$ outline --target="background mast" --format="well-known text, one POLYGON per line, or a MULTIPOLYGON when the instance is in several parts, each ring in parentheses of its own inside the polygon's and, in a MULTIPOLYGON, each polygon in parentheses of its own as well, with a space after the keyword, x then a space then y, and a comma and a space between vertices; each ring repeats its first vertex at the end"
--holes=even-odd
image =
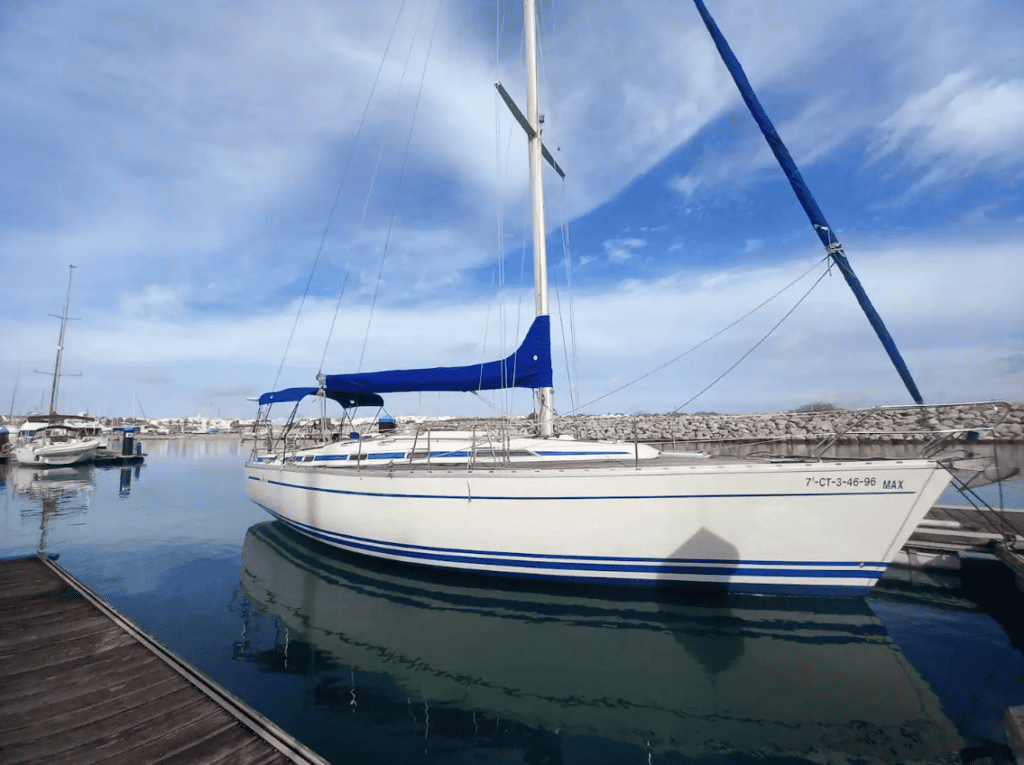
POLYGON ((61 316, 61 325, 51 394, 50 411, 50 415, 56 414, 56 410, 59 387, 60 373, 66 326, 68 318, 68 312, 71 290, 71 282, 73 273, 74 265, 69 265, 69 277, 68 288, 63 312, 61 316))

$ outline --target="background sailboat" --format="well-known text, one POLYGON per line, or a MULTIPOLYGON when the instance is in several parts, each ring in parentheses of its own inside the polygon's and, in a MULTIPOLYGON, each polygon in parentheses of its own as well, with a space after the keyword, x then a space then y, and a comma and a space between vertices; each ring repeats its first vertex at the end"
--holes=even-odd
POLYGON ((98 450, 105 442, 91 435, 81 436, 81 428, 73 427, 72 419, 80 426, 82 417, 71 417, 58 414, 57 409, 60 380, 62 375, 61 368, 71 290, 71 280, 75 266, 70 265, 68 287, 61 321, 61 325, 51 391, 49 414, 44 418, 32 418, 21 426, 13 455, 19 463, 44 467, 67 466, 91 461, 98 450))

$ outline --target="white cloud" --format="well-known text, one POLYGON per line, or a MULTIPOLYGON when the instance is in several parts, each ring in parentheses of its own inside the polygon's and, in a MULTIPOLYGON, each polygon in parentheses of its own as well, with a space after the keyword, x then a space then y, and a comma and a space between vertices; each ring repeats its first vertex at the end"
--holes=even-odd
MULTIPOLYGON (((240 18, 233 8, 200 3, 119 5, 95 4, 87 12, 71 1, 16 9, 17 23, 6 27, 0 81, 0 109, 17 116, 16 144, 0 162, 6 180, 39 221, 28 225, 16 210, 0 229, 0 256, 24 263, 22 288, 45 283, 54 265, 74 259, 122 267, 123 289, 136 289, 152 280, 136 266, 140 258, 178 264, 176 276, 208 285, 244 251, 248 254, 234 281, 236 298, 277 282, 279 253, 310 260, 358 126, 399 6, 395 2, 357 8, 309 0, 288 7, 254 2, 240 18)), ((494 211, 502 205, 512 238, 520 237, 525 193, 522 135, 496 98, 491 84, 496 72, 522 103, 518 18, 511 11, 500 64, 494 67, 492 30, 471 5, 442 5, 428 66, 423 68, 435 7, 428 3, 402 17, 369 112, 335 225, 355 230, 381 143, 384 162, 363 231, 379 236, 388 216, 421 75, 425 71, 406 184, 413 207, 431 201, 460 222, 464 265, 480 266, 494 244, 494 211), (495 112, 503 122, 498 136, 493 125, 495 112)), ((692 7, 654 0, 645 6, 611 1, 558 17, 544 32, 543 88, 547 142, 569 172, 563 220, 603 202, 727 110, 739 106, 738 96, 692 7)), ((890 8, 863 22, 863 0, 828 4, 803 0, 782 6, 724 1, 715 13, 757 89, 798 93, 803 106, 782 124, 798 158, 822 158, 873 115, 864 104, 893 98, 883 87, 858 87, 888 48, 875 42, 921 24, 905 24, 913 9, 890 8), (842 45, 859 46, 857 67, 848 66, 842 45), (836 44, 837 27, 849 42, 836 44)), ((700 167, 670 184, 687 195, 740 182, 773 162, 753 132, 735 155, 697 158, 700 167)), ((936 55, 928 39, 903 32, 895 43, 902 66, 936 55)), ((421 254, 416 263, 425 286, 451 272, 446 250, 421 254)), ((964 111, 975 114, 1012 99, 1008 91, 965 94, 964 111)), ((986 17, 975 9, 949 21, 974 20, 956 31, 963 37, 978 37, 986 17)), ((403 204, 405 228, 420 224, 403 204)))
POLYGON ((641 248, 647 245, 645 240, 634 238, 626 238, 622 239, 614 239, 605 241, 603 245, 608 258, 613 262, 620 263, 630 258, 641 248))
POLYGON ((121 299, 121 308, 126 321, 134 321, 154 315, 170 318, 180 318, 186 314, 182 299, 181 290, 162 285, 147 285, 139 291, 124 295, 121 299))
POLYGON ((676 176, 671 179, 668 184, 670 188, 686 196, 687 198, 692 197, 697 188, 701 183, 701 179, 690 173, 685 176, 676 176))
MULTIPOLYGON (((1019 242, 981 244, 952 243, 857 251, 852 263, 902 352, 927 401, 935 402, 1020 397, 1019 386, 1004 374, 1006 358, 1020 352, 1024 318, 1017 306, 1019 285, 1003 277, 1024 254, 1019 242)), ((576 312, 585 401, 607 392, 664 363, 728 325, 802 273, 813 261, 793 261, 766 268, 723 271, 694 278, 681 274, 654 282, 633 282, 616 291, 577 299, 576 312)), ((904 402, 909 398, 874 333, 839 273, 834 270, 766 342, 721 382, 688 408, 724 411, 777 410, 823 399, 854 406, 904 402)), ((723 336, 652 377, 597 404, 591 411, 664 411, 678 406, 713 380, 763 337, 810 286, 817 272, 723 336)))
POLYGON ((905 151, 909 159, 919 166, 940 162, 954 170, 975 170, 978 163, 992 162, 1003 164, 1021 161, 1024 157, 1024 79, 998 81, 994 79, 978 82, 975 73, 961 71, 947 76, 939 84, 925 92, 913 95, 879 127, 880 134, 872 149, 876 159, 888 156, 898 150, 905 151))
MULTIPOLYGON (((1020 359, 1024 322, 1019 306, 1019 285, 1007 277, 1024 256, 1019 242, 918 244, 870 250, 857 246, 853 265, 899 346, 928 402, 1020 397, 1019 376, 1008 359, 1020 359)), ((119 310, 92 316, 70 328, 64 369, 85 375, 64 381, 62 399, 68 410, 121 414, 136 393, 150 416, 170 416, 211 407, 237 417, 251 413, 245 397, 271 389, 294 322, 297 303, 251 318, 151 314, 127 321, 119 310)), ((811 266, 817 256, 754 269, 730 269, 696 275, 681 272, 653 281, 634 280, 599 292, 578 292, 573 299, 583 401, 589 401, 652 370, 727 326, 811 266)), ((908 399, 881 346, 838 272, 833 271, 766 342, 721 382, 687 408, 723 411, 779 410, 822 399, 848 405, 899 403, 908 399)), ((503 357, 515 348, 532 320, 533 299, 527 290, 507 291, 487 302, 377 307, 361 371, 470 363, 503 357)), ((717 377, 764 336, 809 287, 817 272, 716 340, 638 384, 600 402, 586 411, 667 411, 677 407, 717 377)), ((6 335, 0 344, 0 380, 14 382, 14 360, 22 361, 17 407, 36 405, 48 392, 48 379, 25 371, 51 367, 58 324, 40 314, 16 336, 6 335)), ((335 308, 333 300, 310 299, 296 331, 277 387, 313 384, 335 308)), ((323 369, 329 372, 357 371, 367 324, 366 308, 343 307, 323 369)), ((387 396, 391 413, 486 412, 485 408, 468 395, 387 396)), ((568 295, 562 294, 560 306, 552 304, 557 406, 561 412, 571 409, 561 343, 561 319, 568 321, 568 295)), ((496 403, 524 414, 532 406, 528 391, 490 394, 496 403)))

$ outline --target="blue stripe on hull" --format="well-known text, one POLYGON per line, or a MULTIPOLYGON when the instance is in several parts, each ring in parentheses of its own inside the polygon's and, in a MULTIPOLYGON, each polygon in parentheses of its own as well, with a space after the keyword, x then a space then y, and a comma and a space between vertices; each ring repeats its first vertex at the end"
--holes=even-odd
MULTIPOLYGON (((536 496, 471 495, 471 500, 476 501, 496 500, 505 501, 610 500, 618 501, 629 500, 680 499, 723 499, 760 497, 771 498, 815 497, 823 496, 821 492, 794 492, 796 493, 712 494, 629 495, 565 496, 536 496)), ((267 484, 293 489, 343 495, 421 499, 467 499, 468 495, 419 494, 370 492, 307 486, 268 479, 267 484)), ((881 491, 829 492, 827 496, 871 496, 884 495, 888 496, 913 494, 913 491, 891 491, 881 491)), ((255 476, 248 476, 250 480, 262 480, 255 476)))
MULTIPOLYGON (((302 531, 319 534, 334 541, 350 544, 361 544, 391 549, 385 551, 403 554, 407 551, 420 551, 432 553, 448 553, 465 556, 470 555, 484 555, 505 558, 523 558, 558 561, 605 561, 611 563, 661 563, 665 560, 661 558, 647 558, 588 555, 557 555, 496 551, 483 551, 455 548, 443 548, 385 541, 328 531, 290 519, 267 508, 263 508, 273 515, 302 531)), ((850 567, 856 566, 872 567, 884 570, 888 564, 884 562, 838 561, 793 561, 749 560, 742 562, 746 565, 782 565, 850 567)), ((685 562, 693 564, 710 564, 721 563, 721 559, 685 559, 685 562)), ((735 565, 733 561, 727 565, 735 565)))
POLYGON ((502 553, 446 550, 368 540, 328 531, 296 521, 264 508, 272 515, 304 535, 349 551, 413 564, 460 569, 471 573, 539 579, 642 586, 689 585, 722 588, 736 593, 850 595, 867 593, 886 567, 885 563, 800 562, 788 561, 715 561, 699 559, 683 560, 642 559, 531 555, 523 553, 502 553), (837 580, 836 585, 816 584, 734 581, 732 576, 757 577, 827 578, 837 580), (468 564, 500 566, 509 570, 496 571, 478 568, 468 564), (755 568, 750 566, 787 566, 791 568, 755 568), (838 570, 843 566, 859 566, 853 570, 838 570), (832 567, 836 568, 797 568, 801 566, 832 567), (699 576, 719 578, 711 579, 686 578, 699 576), (640 576, 614 576, 626 573, 640 576))

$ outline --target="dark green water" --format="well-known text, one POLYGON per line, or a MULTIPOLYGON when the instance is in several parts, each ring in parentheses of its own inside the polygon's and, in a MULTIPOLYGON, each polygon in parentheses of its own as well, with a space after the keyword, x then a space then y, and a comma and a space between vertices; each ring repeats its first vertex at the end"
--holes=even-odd
POLYGON ((863 599, 743 598, 525 585, 428 573, 346 555, 294 535, 246 499, 241 472, 245 451, 231 438, 147 443, 148 463, 140 468, 103 470, 90 467, 43 472, 1 465, 4 527, 0 558, 44 550, 159 640, 333 762, 416 762, 641 763, 960 762, 1002 741, 1001 717, 1006 706, 1024 704, 1024 630, 1019 619, 1023 600, 1002 568, 982 565, 936 587, 911 586, 894 576, 863 599))

